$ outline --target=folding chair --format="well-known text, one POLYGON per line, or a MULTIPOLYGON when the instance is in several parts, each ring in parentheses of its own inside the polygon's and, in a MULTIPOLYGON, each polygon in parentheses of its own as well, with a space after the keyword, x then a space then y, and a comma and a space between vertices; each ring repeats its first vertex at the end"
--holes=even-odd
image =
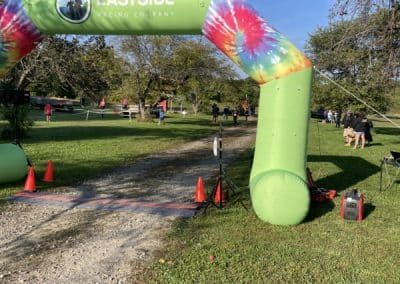
POLYGON ((399 152, 391 151, 391 157, 385 157, 381 160, 380 173, 380 191, 385 190, 391 188, 398 178, 398 177, 400 173, 400 154, 399 152), (383 174, 384 170, 388 181, 387 185, 383 187, 383 174), (389 170, 389 166, 396 168, 394 174, 389 170))

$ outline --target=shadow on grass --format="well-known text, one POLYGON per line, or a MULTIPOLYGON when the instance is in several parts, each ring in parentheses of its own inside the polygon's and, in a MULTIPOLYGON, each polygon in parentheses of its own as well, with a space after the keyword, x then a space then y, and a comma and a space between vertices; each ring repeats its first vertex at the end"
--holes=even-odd
MULTIPOLYGON (((234 125, 233 121, 229 120, 222 120, 222 119, 216 123, 212 123, 211 119, 203 119, 201 120, 196 120, 196 125, 207 126, 211 126, 219 128, 220 123, 221 123, 223 128, 229 128, 234 127, 234 125)), ((238 123, 238 127, 254 126, 258 125, 256 120, 249 120, 247 121, 243 120, 239 120, 238 123)), ((166 121, 167 124, 176 125, 184 125, 189 123, 187 121, 183 119, 183 120, 166 121)))
POLYGON ((316 219, 330 212, 335 208, 335 204, 331 201, 326 201, 328 202, 312 202, 310 208, 309 212, 308 212, 307 216, 303 222, 304 223, 311 222, 316 219))
POLYGON ((382 146, 384 145, 382 143, 378 143, 372 142, 368 144, 365 144, 365 147, 382 146))
POLYGON ((186 125, 190 124, 195 121, 196 125, 203 126, 216 126, 220 125, 218 124, 213 123, 211 119, 201 119, 201 118, 194 120, 190 118, 184 119, 186 118, 179 119, 173 118, 169 118, 168 115, 165 119, 165 124, 176 125, 186 125))
POLYGON ((121 126, 67 126, 65 127, 37 128, 31 130, 30 137, 26 138, 25 141, 31 144, 47 141, 63 141, 86 140, 94 139, 113 138, 128 136, 137 139, 152 139, 172 137, 176 138, 180 138, 186 141, 190 141, 211 133, 216 131, 215 130, 214 126, 204 130, 194 129, 189 129, 163 128, 158 127, 150 128, 120 127, 121 126))
POLYGON ((364 218, 362 219, 365 219, 375 210, 376 206, 370 203, 365 203, 363 208, 364 210, 364 218))
POLYGON ((340 192, 364 180, 380 171, 380 167, 377 166, 359 157, 343 156, 328 156, 326 155, 322 156, 312 155, 308 155, 308 162, 329 162, 335 165, 341 169, 341 172, 328 176, 318 180, 317 183, 318 187, 326 188, 329 189, 333 188, 340 192))
MULTIPOLYGON (((317 202, 312 202, 310 209, 306 218, 303 222, 305 223, 307 222, 311 222, 316 219, 330 212, 335 208, 335 204, 331 201, 329 202, 325 202, 321 203, 317 202)), ((376 206, 370 203, 365 203, 363 207, 364 213, 363 220, 364 220, 375 210, 376 206)))
POLYGON ((374 131, 376 134, 391 135, 400 135, 400 129, 392 127, 393 128, 387 127, 376 127, 375 126, 374 131))
MULTIPOLYGON (((330 189, 335 189, 338 193, 353 186, 358 183, 379 172, 381 168, 359 157, 343 156, 321 156, 311 155, 307 157, 309 162, 329 162, 335 165, 341 169, 341 172, 328 176, 317 181, 318 187, 330 189)), ((335 204, 332 202, 327 202, 321 203, 313 202, 309 212, 304 222, 310 222, 330 212, 335 208, 335 204)), ((375 207, 371 204, 365 204, 364 208, 365 218, 374 211, 375 207)))

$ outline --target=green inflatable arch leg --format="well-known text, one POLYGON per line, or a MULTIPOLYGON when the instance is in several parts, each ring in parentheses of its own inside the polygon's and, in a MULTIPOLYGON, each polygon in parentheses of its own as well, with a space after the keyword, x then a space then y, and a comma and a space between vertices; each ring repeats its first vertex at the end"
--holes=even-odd
POLYGON ((92 0, 81 0, 77 11, 70 9, 66 0, 5 0, 0 8, 0 76, 4 75, 15 63, 31 51, 42 39, 44 34, 199 34, 202 33, 250 76, 260 84, 261 90, 255 158, 250 179, 251 196, 255 212, 264 221, 280 225, 296 224, 302 221, 307 213, 310 200, 306 183, 305 170, 310 90, 312 71, 312 63, 282 35, 271 27, 258 13, 260 6, 265 4, 259 0, 254 8, 245 0, 134 0, 130 1, 92 0))
POLYGON ((261 95, 260 99, 256 147, 250 182, 251 195, 254 209, 256 213, 262 220, 275 224, 296 224, 302 221, 308 212, 310 200, 308 187, 306 183, 305 164, 309 114, 308 110, 309 106, 310 80, 313 69, 309 68, 280 79, 272 81, 261 86, 261 95))
POLYGON ((256 147, 254 161, 250 179, 251 198, 254 210, 261 220, 274 224, 285 225, 299 224, 308 213, 310 200, 306 179, 305 168, 309 113, 310 90, 312 74, 312 63, 282 35, 276 31, 245 1, 235 1, 213 0, 203 29, 204 34, 221 50, 244 70, 248 74, 261 85, 256 147))

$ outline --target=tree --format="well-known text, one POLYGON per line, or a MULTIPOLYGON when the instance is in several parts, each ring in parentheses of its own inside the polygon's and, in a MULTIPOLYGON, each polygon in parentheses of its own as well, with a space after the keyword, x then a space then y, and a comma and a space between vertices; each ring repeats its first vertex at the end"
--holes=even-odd
MULTIPOLYGON (((357 94, 367 103, 380 110, 385 111, 390 104, 390 98, 398 77, 399 65, 399 55, 394 59, 394 55, 399 53, 399 46, 400 42, 399 31, 388 29, 393 20, 393 15, 398 17, 398 13, 393 14, 393 10, 382 7, 377 7, 370 13, 363 12, 355 17, 345 16, 333 23, 327 28, 320 28, 311 35, 308 46, 308 51, 315 65, 320 69, 322 73, 338 82, 352 92, 357 94)), ((359 102, 344 95, 342 91, 333 88, 320 74, 316 74, 315 80, 313 101, 315 105, 340 109, 345 107, 364 108, 359 102)))
POLYGON ((23 89, 28 89, 38 94, 45 96, 50 95, 54 96, 74 98, 80 95, 84 95, 93 99, 97 100, 111 89, 120 84, 122 76, 122 61, 116 57, 113 48, 107 45, 103 36, 81 37, 49 36, 33 51, 18 63, 1 82, 2 88, 23 89))
POLYGON ((44 96, 50 96, 74 98, 79 94, 77 86, 70 78, 69 74, 73 74, 77 70, 82 70, 75 65, 80 64, 79 59, 81 56, 83 51, 79 39, 75 37, 71 39, 59 36, 49 36, 39 45, 40 46, 25 58, 29 61, 32 61, 31 57, 38 53, 37 60, 34 62, 36 66, 33 73, 27 78, 26 83, 30 90, 39 95, 44 96))
POLYGON ((126 53, 126 57, 129 63, 128 67, 129 77, 128 79, 131 83, 134 90, 134 100, 138 101, 141 118, 145 118, 144 106, 149 98, 157 101, 158 98, 170 94, 174 95, 185 96, 192 105, 194 111, 196 114, 200 106, 204 103, 214 90, 212 91, 213 81, 219 78, 229 78, 235 76, 235 74, 225 61, 220 58, 215 49, 208 44, 195 38, 172 36, 146 36, 136 37, 128 37, 122 40, 121 51, 126 53))
MULTIPOLYGON (((372 60, 378 56, 382 62, 380 76, 388 78, 393 78, 399 74, 400 42, 400 0, 337 0, 335 5, 331 10, 331 20, 337 22, 349 21, 357 23, 357 35, 358 40, 368 47, 370 52, 369 59, 372 60)), ((351 32, 347 34, 342 35, 344 40, 355 35, 351 32)), ((344 41, 340 41, 337 44, 339 48, 344 41)))
POLYGON ((139 110, 141 119, 146 119, 145 105, 148 98, 153 90, 159 85, 161 79, 161 75, 165 73, 166 63, 171 55, 172 46, 171 48, 172 41, 170 38, 157 36, 129 36, 122 39, 121 51, 126 53, 127 62, 126 71, 129 75, 128 79, 134 92, 134 96, 133 100, 137 101, 139 105, 139 110))
POLYGON ((224 89, 225 83, 237 77, 236 73, 226 58, 221 56, 219 52, 211 45, 203 41, 191 38, 179 44, 173 58, 174 64, 174 80, 180 88, 180 91, 186 94, 187 101, 191 103, 194 112, 196 115, 200 108, 204 110, 217 102, 221 102, 225 96, 224 89))
MULTIPOLYGON (((233 103, 239 104, 237 103, 240 101, 246 100, 247 101, 249 105, 253 105, 254 106, 258 104, 258 101, 260 90, 259 86, 256 81, 250 77, 245 78, 247 79, 233 80, 227 82, 225 83, 229 86, 234 88, 235 89, 229 91, 229 96, 233 103)), ((226 98, 225 101, 229 101, 229 98, 226 98)))
POLYGON ((27 105, 18 105, 15 104, 11 105, 0 105, 0 109, 1 119, 7 121, 7 123, 1 131, 1 138, 6 139, 22 138, 26 136, 29 130, 33 125, 33 120, 29 116, 30 107, 27 105))
MULTIPOLYGON (((98 100, 102 97, 106 95, 108 91, 119 86, 122 78, 122 60, 116 57, 112 47, 107 46, 103 36, 89 37, 90 38, 79 37, 70 38, 58 36, 49 36, 31 53, 24 58, 15 66, 10 71, 0 82, 0 87, 6 89, 29 90, 41 96, 54 96, 74 98, 79 95, 88 97, 94 100, 98 100)), ((28 118, 28 108, 23 107, 5 108, 1 109, 4 119, 8 120, 8 124, 3 132, 8 136, 14 135, 17 130, 16 125, 21 125, 21 134, 27 132, 32 123, 28 118)))
POLYGON ((107 45, 104 36, 91 36, 81 46, 80 54, 77 54, 77 58, 73 59, 74 63, 69 70, 65 73, 63 77, 75 91, 77 93, 81 96, 86 96, 93 100, 98 101, 103 97, 107 96, 110 90, 116 89, 121 84, 123 77, 123 61, 116 56, 113 47, 107 45))

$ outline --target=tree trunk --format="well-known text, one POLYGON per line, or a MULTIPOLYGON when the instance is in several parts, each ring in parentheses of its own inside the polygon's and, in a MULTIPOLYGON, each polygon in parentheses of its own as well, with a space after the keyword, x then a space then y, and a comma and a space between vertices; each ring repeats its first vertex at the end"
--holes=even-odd
POLYGON ((139 112, 141 120, 144 120, 146 118, 145 109, 145 98, 141 96, 139 96, 139 112))
POLYGON ((29 69, 25 69, 22 73, 20 77, 16 86, 16 89, 18 90, 25 89, 20 87, 22 87, 26 77, 28 75, 30 71, 29 69))
POLYGON ((196 94, 193 102, 192 105, 193 112, 194 110, 195 117, 197 117, 198 107, 199 106, 198 101, 198 97, 196 94))

